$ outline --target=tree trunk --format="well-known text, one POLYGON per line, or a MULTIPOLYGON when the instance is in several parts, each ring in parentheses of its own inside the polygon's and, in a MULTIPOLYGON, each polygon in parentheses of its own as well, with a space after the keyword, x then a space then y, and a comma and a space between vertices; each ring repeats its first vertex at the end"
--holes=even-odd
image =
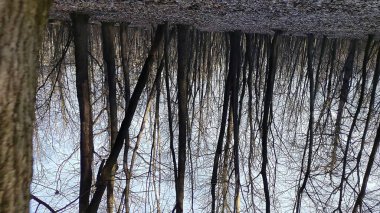
MULTIPOLYGON (((130 76, 128 60, 128 51, 127 47, 128 43, 128 24, 124 23, 120 23, 120 46, 121 54, 122 66, 124 81, 124 90, 125 108, 127 108, 129 103, 130 97, 130 76)), ((125 142, 123 158, 123 167, 124 173, 126 177, 126 185, 131 182, 130 181, 130 175, 131 175, 128 169, 129 165, 128 164, 128 154, 130 147, 130 145, 129 130, 126 130, 125 142)), ((125 194, 124 195, 125 209, 126 213, 129 213, 130 209, 129 208, 129 202, 130 192, 126 186, 125 194)), ((127 114, 124 115, 127 116, 127 114)))
MULTIPOLYGON (((157 213, 161 213, 160 200, 160 193, 156 183, 156 173, 157 169, 159 170, 159 164, 158 153, 160 149, 160 127, 159 116, 160 110, 159 106, 160 104, 161 82, 161 77, 162 71, 164 67, 164 60, 162 59, 158 68, 154 85, 152 90, 155 90, 156 95, 155 110, 155 115, 153 127, 151 152, 150 153, 149 169, 148 176, 148 178, 150 174, 152 177, 153 189, 154 189, 156 204, 156 211, 157 213)), ((159 182, 158 186, 161 183, 159 182)))
MULTIPOLYGON (((155 83, 149 94, 146 102, 147 102, 144 114, 143 113, 143 118, 141 123, 140 128, 133 150, 130 163, 129 170, 128 169, 129 176, 127 177, 125 191, 125 196, 130 196, 131 194, 131 181, 133 176, 132 176, 134 168, 137 155, 137 152, 141 142, 146 122, 147 122, 149 113, 151 112, 151 105, 153 98, 156 84, 155 83)), ((129 206, 126 206, 126 212, 130 212, 129 206)), ((129 199, 128 197, 128 201, 129 203, 129 199)))
POLYGON ((354 213, 358 212, 358 208, 362 205, 366 192, 366 190, 368 182, 372 167, 375 161, 375 159, 380 143, 380 126, 379 124, 376 135, 374 143, 370 154, 369 159, 365 173, 363 180, 363 183, 360 190, 357 198, 354 205, 353 213, 354 213))
POLYGON ((148 80, 149 74, 151 73, 156 56, 158 52, 158 49, 162 42, 164 33, 164 29, 163 25, 158 25, 153 43, 143 67, 127 108, 126 111, 126 115, 122 122, 117 135, 114 146, 103 168, 99 177, 96 182, 96 190, 92 199, 89 207, 87 212, 97 212, 102 197, 106 187, 106 183, 113 167, 117 163, 117 159, 122 148, 125 137, 131 123, 141 95, 146 84, 148 80))
MULTIPOLYGON (((376 154, 378 150, 380 143, 380 124, 379 126, 376 135, 374 143, 370 154, 367 166, 363 180, 363 182, 354 206, 353 213, 354 213, 358 212, 358 208, 362 205, 364 197, 365 197, 367 184, 368 182, 370 173, 375 160, 376 154)), ((365 126, 365 132, 363 133, 363 137, 361 142, 360 155, 360 157, 358 153, 358 158, 357 167, 360 163, 361 153, 364 147, 364 145, 365 135, 367 131, 369 121, 371 118, 371 111, 373 110, 373 106, 377 87, 379 81, 380 73, 380 48, 378 51, 376 62, 376 66, 372 84, 371 98, 370 102, 369 109, 365 126)), ((359 168, 356 169, 359 170, 359 168)))
POLYGON ((93 146, 93 138, 92 115, 90 96, 90 89, 88 73, 88 39, 89 41, 88 23, 89 15, 73 14, 71 16, 73 24, 73 28, 75 49, 76 80, 77 96, 79 105, 80 121, 81 125, 80 130, 80 182, 79 208, 79 212, 85 212, 88 207, 92 181, 93 146))
POLYGON ((268 135, 270 127, 270 120, 269 116, 272 103, 274 84, 275 76, 276 72, 277 58, 277 50, 278 32, 276 32, 270 44, 268 51, 268 63, 266 83, 266 88, 264 98, 264 110, 262 122, 262 158, 261 173, 263 180, 266 208, 266 212, 269 213, 270 211, 270 203, 269 186, 267 174, 268 154, 267 148, 268 140, 268 135))
POLYGON ((254 124, 253 105, 254 107, 253 100, 253 94, 254 90, 253 85, 253 76, 254 68, 255 60, 257 49, 257 37, 251 34, 246 34, 246 50, 248 55, 247 59, 248 61, 248 75, 247 79, 248 95, 248 122, 250 135, 249 144, 248 169, 249 167, 249 182, 250 188, 249 188, 251 204, 255 207, 254 196, 254 186, 253 167, 255 159, 254 153, 255 147, 255 137, 254 124))
POLYGON ((189 26, 182 25, 178 25, 178 68, 177 76, 178 90, 178 125, 179 132, 178 141, 178 171, 176 189, 176 212, 180 213, 183 212, 184 189, 184 185, 186 162, 186 156, 187 126, 188 113, 187 106, 187 72, 189 60, 190 55, 188 49, 190 45, 189 26))
POLYGON ((229 115, 227 127, 226 140, 223 153, 223 164, 221 174, 222 194, 222 208, 221 212, 224 213, 224 212, 228 212, 229 207, 228 206, 228 197, 229 178, 228 174, 229 170, 229 164, 231 160, 230 157, 230 145, 232 141, 233 135, 233 116, 232 107, 230 107, 229 111, 229 115))
POLYGON ((372 88, 370 96, 370 101, 364 127, 362 136, 361 137, 361 142, 360 146, 359 151, 356 158, 356 166, 358 181, 358 185, 360 185, 360 165, 366 139, 369 126, 370 126, 370 121, 374 115, 373 113, 374 109, 376 95, 377 93, 376 91, 380 76, 380 51, 378 50, 379 51, 377 57, 376 68, 373 76, 372 83, 372 88))
POLYGON ((331 161, 329 166, 330 168, 330 172, 333 170, 336 164, 337 158, 337 151, 339 143, 341 127, 342 118, 345 104, 346 104, 350 88, 350 84, 352 76, 353 71, 354 59, 356 50, 357 40, 353 40, 350 42, 349 51, 342 71, 343 73, 343 84, 342 84, 340 96, 338 109, 336 122, 335 125, 334 134, 333 147, 331 161))
POLYGON ((238 116, 238 99, 239 77, 239 73, 241 69, 241 49, 240 45, 241 37, 241 32, 231 32, 230 35, 230 46, 231 44, 230 53, 230 60, 229 69, 232 70, 233 79, 232 81, 231 100, 230 105, 232 109, 233 119, 233 127, 234 141, 233 150, 234 162, 235 184, 234 210, 236 213, 240 212, 240 181, 239 158, 239 122, 240 118, 238 116))
POLYGON ((30 186, 32 175, 32 139, 34 122, 35 96, 37 81, 37 61, 38 50, 41 43, 41 36, 46 22, 48 9, 50 5, 50 1, 46 0, 41 1, 29 0, 16 0, 12 1, 3 1, 0 5, 0 89, 0 192, 0 212, 29 212, 30 186))
MULTIPOLYGON (((112 149, 114 145, 118 130, 117 128, 118 124, 117 117, 117 110, 116 87, 116 78, 115 55, 115 47, 114 40, 113 23, 102 23, 102 37, 103 53, 103 57, 105 65, 104 67, 105 71, 105 77, 107 85, 108 101, 108 108, 110 136, 110 148, 112 149)), ((112 169, 109 181, 107 187, 107 212, 112 213, 114 205, 114 184, 116 164, 112 169)))
POLYGON ((165 42, 164 46, 165 74, 165 84, 166 92, 167 104, 168 116, 169 136, 170 151, 171 155, 173 164, 173 168, 175 184, 177 184, 177 173, 178 175, 177 168, 177 164, 175 155, 174 142, 174 141, 173 118, 171 105, 171 101, 169 76, 169 47, 170 43, 169 32, 169 26, 166 22, 165 29, 165 42))
MULTIPOLYGON (((222 116, 220 128, 218 138, 216 150, 213 163, 213 169, 211 181, 211 189, 212 203, 212 207, 211 211, 212 213, 216 212, 216 191, 217 179, 218 173, 219 159, 222 153, 223 143, 223 138, 225 133, 225 129, 227 121, 230 92, 232 78, 233 78, 231 69, 229 69, 225 83, 224 90, 223 105, 222 112, 222 116)), ((227 62, 226 61, 226 70, 228 66, 227 62)), ((225 57, 228 58, 228 55, 225 57)), ((225 53, 228 54, 228 52, 225 53)))
POLYGON ((308 153, 307 166, 304 179, 302 184, 299 189, 297 193, 296 206, 296 212, 300 212, 302 196, 304 190, 305 190, 307 182, 310 176, 313 150, 314 134, 314 108, 315 96, 316 92, 314 90, 314 77, 313 68, 314 52, 313 48, 314 42, 314 36, 309 33, 307 41, 307 73, 309 81, 309 113, 308 132, 309 138, 307 139, 308 143, 306 143, 305 148, 305 152, 308 146, 308 153))
POLYGON ((350 144, 354 129, 356 126, 356 122, 360 113, 363 104, 363 100, 365 95, 365 91, 367 78, 367 65, 369 61, 370 57, 370 49, 373 38, 373 36, 369 35, 367 41, 366 47, 365 49, 363 62, 362 69, 362 80, 359 98, 358 103, 350 129, 347 138, 345 149, 344 148, 343 163, 342 174, 340 183, 339 188, 339 194, 338 211, 341 212, 342 201, 344 196, 343 191, 343 187, 344 183, 346 180, 346 172, 348 153, 350 144))

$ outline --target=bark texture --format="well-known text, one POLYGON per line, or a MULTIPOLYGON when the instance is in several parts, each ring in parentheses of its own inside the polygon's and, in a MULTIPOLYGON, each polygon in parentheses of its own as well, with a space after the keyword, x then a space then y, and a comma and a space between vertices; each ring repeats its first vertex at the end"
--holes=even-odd
POLYGON ((32 175, 32 144, 33 126, 35 117, 34 113, 37 69, 37 61, 38 50, 41 42, 42 34, 47 18, 48 9, 50 5, 50 1, 46 0, 39 1, 31 0, 15 0, 13 1, 2 1, 0 4, 0 108, 0 212, 29 212, 30 186, 32 175))
POLYGON ((78 103, 79 105, 80 121, 81 125, 80 130, 80 183, 79 212, 85 212, 88 207, 92 181, 92 173, 93 151, 94 150, 93 143, 92 108, 91 110, 90 91, 88 69, 88 19, 89 19, 88 15, 72 14, 73 28, 75 48, 76 83, 78 103))

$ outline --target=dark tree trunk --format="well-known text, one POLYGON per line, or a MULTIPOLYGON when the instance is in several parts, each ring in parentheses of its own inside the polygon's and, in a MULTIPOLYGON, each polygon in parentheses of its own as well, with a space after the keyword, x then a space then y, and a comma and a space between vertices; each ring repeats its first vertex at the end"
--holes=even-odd
MULTIPOLYGON (((130 100, 130 79, 128 59, 128 24, 124 23, 120 23, 120 42, 121 48, 120 46, 121 54, 122 66, 124 81, 124 90, 125 108, 127 108, 130 100)), ((126 130, 125 142, 123 158, 123 167, 124 173, 126 177, 126 185, 130 182, 131 175, 128 169, 129 165, 128 164, 128 154, 130 147, 130 145, 129 130, 126 130)), ((125 208, 127 213, 129 213, 129 202, 130 192, 128 187, 126 186, 126 190, 125 189, 124 196, 125 208)), ((127 114, 124 115, 127 116, 127 114)))
POLYGON ((177 173, 178 175, 177 168, 177 164, 175 155, 174 142, 173 118, 173 113, 172 113, 170 89, 169 64, 169 46, 170 42, 168 24, 166 24, 165 29, 165 40, 164 49, 165 69, 165 80, 166 94, 167 100, 168 116, 169 136, 170 150, 172 158, 175 184, 177 184, 177 173))
POLYGON ((0 4, 0 118, 0 212, 29 212, 30 190, 30 185, 32 177, 32 159, 33 155, 32 142, 35 114, 35 100, 37 80, 37 61, 38 50, 41 44, 42 33, 47 19, 48 9, 50 5, 50 1, 46 0, 41 1, 29 0, 16 0, 12 1, 2 1, 0 4))
MULTIPOLYGON (((358 208, 362 205, 365 194, 368 181, 371 170, 375 160, 376 154, 378 150, 380 143, 380 125, 379 125, 371 152, 369 158, 362 185, 357 198, 356 199, 354 207, 353 212, 354 213, 358 212, 358 208)), ((380 50, 379 48, 376 62, 376 66, 374 75, 373 80, 373 82, 371 94, 370 106, 368 114, 365 128, 369 128, 368 127, 369 120, 371 117, 371 113, 373 105, 377 87, 379 81, 380 75, 380 50)), ((361 148, 360 152, 362 151, 365 138, 365 134, 367 130, 368 129, 365 129, 364 135, 363 135, 361 148)), ((360 157, 359 160, 360 162, 360 157)))
POLYGON ((178 94, 178 127, 179 131, 178 142, 178 171, 176 189, 176 212, 180 213, 183 212, 184 188, 185 173, 186 163, 186 152, 187 130, 188 111, 187 106, 187 84, 187 73, 190 54, 189 53, 188 48, 190 48, 190 41, 189 26, 182 25, 178 25, 178 46, 177 44, 178 51, 178 69, 177 74, 178 94))
POLYGON ((334 168, 336 163, 337 153, 337 147, 338 149, 340 135, 342 118, 343 114, 344 107, 347 101, 348 95, 350 88, 350 84, 352 76, 353 71, 354 59, 356 50, 357 40, 353 40, 350 42, 349 51, 342 71, 343 75, 343 82, 340 93, 339 103, 336 122, 335 125, 334 134, 333 147, 331 161, 329 167, 330 165, 330 170, 331 172, 334 168))
POLYGON ((370 57, 370 49, 373 38, 373 36, 369 36, 367 40, 364 56, 362 68, 362 80, 359 99, 358 101, 358 105, 356 110, 354 116, 347 138, 346 146, 344 150, 343 163, 342 174, 340 183, 339 188, 339 197, 338 208, 339 212, 342 212, 341 208, 343 196, 343 186, 344 182, 346 179, 346 169, 347 163, 348 151, 351 141, 352 136, 354 129, 356 126, 356 122, 360 113, 364 98, 366 85, 367 75, 367 65, 369 61, 370 57))
POLYGON ((253 103, 253 94, 254 90, 253 85, 253 76, 257 45, 257 38, 250 34, 246 34, 246 49, 248 57, 248 75, 247 79, 248 95, 248 119, 250 135, 249 145, 249 149, 248 166, 249 170, 250 198, 253 206, 254 204, 254 182, 253 171, 254 159, 255 137, 254 125, 253 108, 254 104, 253 103))
POLYGON ((79 212, 85 212, 88 207, 92 181, 92 176, 93 146, 93 140, 92 113, 90 95, 90 87, 88 73, 88 44, 89 40, 88 23, 89 15, 73 14, 71 16, 73 24, 73 28, 75 51, 76 79, 77 96, 79 105, 80 119, 81 126, 80 135, 80 163, 81 165, 79 207, 79 212))
POLYGON ((315 82, 314 95, 315 97, 318 90, 319 82, 321 67, 323 61, 323 57, 325 53, 326 48, 327 38, 325 35, 322 40, 320 55, 318 62, 316 73, 315 80, 315 82))
POLYGON ((266 81, 266 88, 264 96, 264 112, 262 122, 262 158, 261 173, 263 180, 264 192, 265 196, 266 212, 269 213, 270 211, 270 203, 269 186, 267 174, 268 154, 268 149, 267 151, 268 143, 268 135, 270 127, 270 119, 269 115, 272 104, 273 93, 276 70, 277 60, 277 46, 278 36, 279 32, 276 32, 270 44, 268 51, 268 66, 266 76, 267 74, 266 81))
MULTIPOLYGON (((109 123, 110 141, 110 148, 112 149, 114 145, 118 130, 117 128, 118 124, 117 117, 117 108, 116 85, 116 78, 115 55, 115 50, 113 24, 111 23, 102 23, 102 41, 103 53, 105 76, 107 87, 108 99, 107 103, 108 107, 109 123)), ((116 165, 112 169, 107 187, 107 212, 112 213, 114 205, 114 191, 113 191, 115 175, 116 165)))
POLYGON ((313 44, 314 46, 314 37, 311 33, 309 36, 308 34, 307 47, 307 73, 309 81, 309 99, 310 97, 309 106, 309 113, 308 134, 309 136, 307 140, 308 142, 305 146, 305 152, 307 147, 308 147, 308 156, 306 170, 304 179, 297 193, 296 208, 296 212, 300 212, 302 196, 304 190, 305 190, 307 182, 310 176, 311 168, 311 164, 313 151, 314 133, 313 125, 314 123, 314 104, 315 100, 314 81, 313 64, 314 56, 313 54, 314 50, 313 44))
POLYGON ((241 32, 231 32, 230 35, 230 43, 231 47, 230 52, 230 61, 229 68, 231 71, 233 77, 232 82, 231 98, 231 102, 230 106, 232 107, 233 121, 233 128, 234 140, 233 151, 234 161, 235 183, 235 187, 234 208, 234 212, 240 212, 240 181, 239 158, 239 122, 240 118, 238 116, 238 100, 239 78, 239 73, 241 69, 241 49, 240 45, 241 37, 241 32))
MULTIPOLYGON (((219 160, 221 156, 222 152, 224 133, 225 135, 225 129, 227 121, 228 106, 229 102, 231 86, 231 82, 233 78, 232 71, 233 70, 229 69, 225 83, 224 90, 222 117, 217 144, 213 165, 213 169, 211 181, 211 188, 212 204, 212 208, 211 212, 215 213, 216 209, 216 188, 218 177, 218 172, 219 160)), ((227 68, 228 64, 226 64, 227 68)), ((228 52, 225 53, 228 54, 228 52)))
POLYGON ((366 190, 368 182, 372 167, 375 161, 375 159, 380 143, 380 124, 379 127, 378 127, 375 140, 370 154, 369 159, 365 173, 363 180, 363 183, 360 190, 354 206, 353 213, 354 213, 358 212, 358 208, 362 205, 366 192, 366 190))
POLYGON ((97 212, 100 202, 105 190, 108 179, 112 169, 115 165, 120 152, 123 146, 125 137, 131 123, 138 103, 141 95, 146 84, 148 80, 149 74, 151 73, 156 56, 157 58, 158 49, 162 42, 164 33, 164 25, 159 25, 156 32, 152 46, 149 52, 148 57, 145 61, 144 65, 134 90, 127 108, 126 111, 126 115, 122 122, 117 135, 114 146, 103 168, 99 177, 96 182, 96 189, 87 212, 97 212))
MULTIPOLYGON (((228 205, 229 175, 229 165, 231 161, 231 151, 230 146, 232 142, 233 136, 233 116, 232 107, 230 107, 229 110, 227 129, 226 136, 226 142, 224 146, 223 155, 223 164, 221 170, 221 184, 222 192, 221 196, 222 202, 222 209, 220 212, 224 213, 229 211, 228 205)), ((219 212, 218 210, 215 212, 219 212)))
POLYGON ((364 152, 364 146, 366 139, 368 130, 370 123, 370 121, 373 115, 375 101, 377 85, 378 85, 380 76, 380 52, 378 52, 376 67, 372 81, 372 88, 370 98, 370 102, 368 108, 367 117, 366 115, 365 125, 363 130, 363 134, 361 138, 361 143, 359 151, 357 155, 356 162, 356 167, 358 180, 359 186, 360 184, 360 173, 359 175, 360 170, 360 166, 363 150, 364 152))

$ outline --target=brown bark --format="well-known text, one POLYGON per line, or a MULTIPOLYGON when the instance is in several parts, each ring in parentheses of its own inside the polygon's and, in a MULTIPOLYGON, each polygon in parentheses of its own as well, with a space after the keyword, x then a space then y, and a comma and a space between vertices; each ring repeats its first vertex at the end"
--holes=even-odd
POLYGON ((48 9, 50 5, 50 1, 46 0, 39 1, 31 0, 16 0, 14 1, 3 1, 0 5, 0 106, 0 212, 29 212, 29 203, 30 197, 29 192, 32 175, 32 140, 34 121, 35 118, 34 113, 35 102, 37 57, 41 41, 43 30, 46 22, 48 9))
POLYGON ((88 22, 89 16, 81 14, 72 14, 71 16, 73 24, 73 29, 75 49, 76 82, 77 96, 79 105, 80 121, 81 124, 80 129, 80 184, 79 207, 79 212, 85 212, 88 207, 91 188, 92 180, 93 145, 92 108, 91 110, 90 89, 88 70, 88 39, 89 41, 88 22))

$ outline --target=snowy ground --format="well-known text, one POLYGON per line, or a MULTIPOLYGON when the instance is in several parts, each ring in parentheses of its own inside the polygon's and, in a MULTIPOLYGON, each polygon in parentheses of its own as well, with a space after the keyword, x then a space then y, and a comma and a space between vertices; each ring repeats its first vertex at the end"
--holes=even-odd
POLYGON ((90 14, 92 21, 103 21, 128 22, 134 25, 143 26, 165 22, 174 23, 190 24, 201 30, 210 31, 222 31, 241 30, 245 32, 266 33, 272 33, 274 29, 282 29, 285 33, 298 35, 308 33, 338 37, 364 37, 368 34, 374 34, 380 37, 380 0, 374 0, 250 0, 129 0, 55 0, 50 15, 51 19, 68 19, 71 12, 78 12, 90 14))

